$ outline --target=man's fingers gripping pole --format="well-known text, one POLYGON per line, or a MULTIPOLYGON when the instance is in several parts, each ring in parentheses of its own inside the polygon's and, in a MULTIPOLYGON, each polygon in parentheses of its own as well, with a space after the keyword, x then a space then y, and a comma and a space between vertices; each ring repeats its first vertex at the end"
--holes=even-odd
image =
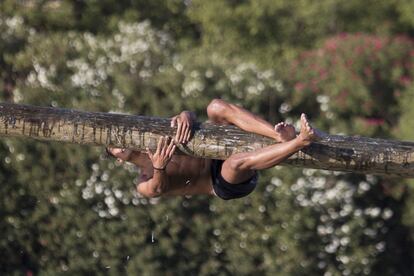
POLYGON ((180 118, 177 118, 177 127, 175 139, 178 144, 180 141, 180 137, 182 129, 182 124, 180 118))
POLYGON ((170 143, 167 150, 167 155, 170 159, 171 158, 175 151, 176 147, 176 145, 175 145, 173 140, 171 139, 170 143))
POLYGON ((156 151, 156 154, 159 154, 157 155, 161 154, 164 144, 164 137, 161 137, 159 140, 156 151))
POLYGON ((163 143, 161 151, 161 155, 164 156, 165 156, 168 149, 169 143, 168 144, 169 138, 170 137, 163 137, 162 140, 163 138, 163 143))
POLYGON ((190 123, 187 127, 186 131, 184 135, 184 142, 188 142, 190 138, 192 129, 192 125, 190 123))
POLYGON ((163 141, 162 142, 163 137, 162 136, 158 141, 157 147, 155 151, 155 153, 151 152, 151 151, 148 146, 146 149, 146 151, 148 155, 151 160, 153 159, 154 155, 159 155, 161 150, 160 151, 163 141))
POLYGON ((177 120, 178 116, 174 116, 171 120, 171 122, 170 126, 173 128, 176 126, 177 122, 177 120))
POLYGON ((186 132, 188 128, 188 124, 186 123, 181 123, 182 126, 179 140, 180 143, 184 143, 185 142, 184 138, 185 139, 186 132))
POLYGON ((186 134, 185 140, 186 142, 190 141, 191 134, 192 128, 191 124, 187 131, 187 136, 186 134))
POLYGON ((153 155, 149 148, 147 146, 146 151, 150 159, 153 160, 153 155))

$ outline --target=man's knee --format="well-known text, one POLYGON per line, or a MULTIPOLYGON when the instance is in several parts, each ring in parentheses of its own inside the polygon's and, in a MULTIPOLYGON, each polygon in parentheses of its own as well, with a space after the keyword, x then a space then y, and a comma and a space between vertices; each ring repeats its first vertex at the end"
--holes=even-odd
POLYGON ((248 170, 252 169, 250 167, 249 157, 245 156, 242 154, 232 155, 229 159, 228 158, 223 166, 227 166, 230 170, 237 172, 248 170))
POLYGON ((209 104, 207 107, 207 113, 209 117, 210 118, 219 119, 225 117, 226 113, 227 112, 229 108, 229 104, 223 100, 219 99, 213 99, 209 104))

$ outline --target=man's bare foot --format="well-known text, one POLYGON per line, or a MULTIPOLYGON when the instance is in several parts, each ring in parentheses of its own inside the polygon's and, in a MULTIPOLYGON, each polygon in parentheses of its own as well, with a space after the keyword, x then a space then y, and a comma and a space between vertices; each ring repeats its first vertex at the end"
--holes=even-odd
POLYGON ((305 114, 303 112, 300 119, 301 121, 301 128, 300 133, 298 136, 299 140, 300 138, 301 140, 305 146, 309 145, 311 142, 319 140, 321 138, 318 131, 312 127, 311 126, 305 114))
POLYGON ((277 135, 277 140, 280 142, 286 142, 291 140, 295 138, 296 136, 296 132, 294 127, 290 124, 283 122, 281 122, 275 125, 275 131, 277 135))

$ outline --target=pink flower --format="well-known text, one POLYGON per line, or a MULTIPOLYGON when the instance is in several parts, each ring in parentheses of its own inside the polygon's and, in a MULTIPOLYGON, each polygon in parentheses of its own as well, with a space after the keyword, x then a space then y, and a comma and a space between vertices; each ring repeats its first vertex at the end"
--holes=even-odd
POLYGON ((365 75, 368 77, 372 77, 372 72, 371 68, 367 67, 365 67, 364 70, 365 75))
POLYGON ((383 45, 381 40, 380 39, 376 39, 374 40, 374 44, 375 50, 379 51, 378 50, 382 49, 383 45))
POLYGON ((339 34, 339 37, 342 39, 344 39, 348 37, 348 33, 343 32, 339 34))
POLYGON ((319 75, 322 81, 324 79, 327 77, 328 73, 326 69, 322 69, 319 71, 319 75))
POLYGON ((325 45, 325 46, 328 50, 335 51, 337 47, 337 43, 336 39, 331 39, 327 41, 325 45))
POLYGON ((411 82, 412 81, 410 77, 408 76, 401 76, 399 79, 399 83, 404 86, 408 86, 411 82))
POLYGON ((386 121, 382 118, 377 118, 373 117, 371 118, 366 118, 364 119, 366 124, 370 126, 379 126, 384 124, 385 122, 386 121))
POLYGON ((357 46, 355 49, 356 54, 361 55, 359 54, 363 53, 363 47, 361 46, 357 46))
POLYGON ((296 83, 294 87, 295 89, 296 90, 300 92, 304 90, 305 86, 303 83, 299 82, 297 83, 296 83))

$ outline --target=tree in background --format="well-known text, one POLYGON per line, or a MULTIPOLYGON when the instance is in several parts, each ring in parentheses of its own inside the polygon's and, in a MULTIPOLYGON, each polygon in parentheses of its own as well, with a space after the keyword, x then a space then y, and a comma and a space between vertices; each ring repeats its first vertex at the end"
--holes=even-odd
MULTIPOLYGON (((410 58, 411 40, 394 38, 396 33, 412 34, 413 26, 405 10, 412 5, 408 1, 380 3, 353 1, 337 3, 330 1, 314 3, 294 1, 136 1, 27 1, 23 3, 6 0, 1 3, 0 42, 1 89, 5 98, 16 102, 77 108, 86 110, 126 112, 169 117, 184 109, 196 110, 202 120, 206 104, 215 96, 239 103, 273 121, 287 119, 294 122, 302 110, 308 111, 319 127, 332 131, 390 136, 392 126, 376 125, 366 131, 365 123, 353 124, 354 120, 372 119, 380 111, 385 123, 402 121, 400 128, 409 140, 410 107, 408 103, 411 79, 410 58), (312 88, 314 76, 321 76, 318 70, 309 70, 312 61, 326 68, 328 78, 316 82, 319 91, 315 102, 314 91, 295 91, 295 84, 302 81, 312 88), (339 89, 359 87, 361 94, 353 93, 349 99, 358 104, 361 99, 374 102, 371 108, 336 102, 339 89), (331 33, 363 31, 382 35, 347 35, 332 38, 331 33), (290 70, 293 62, 303 55, 302 65, 290 70), (364 70, 367 65, 381 75, 380 79, 364 70), (328 44, 334 42, 340 51, 328 52, 328 44), (346 79, 356 74, 360 78, 351 85, 346 79), (6 86, 4 71, 12 82, 13 86, 6 86), (334 67, 330 62, 333 56, 341 61, 334 67), (377 40, 383 45, 379 52, 374 51, 377 40), (343 65, 349 58, 354 62, 349 68, 343 65), (358 47, 363 49, 359 55, 353 51, 358 47), (373 89, 379 80, 382 89, 373 89), (371 53, 376 58, 373 64, 369 58, 371 53), (375 110, 378 103, 384 109, 375 110)), ((7 274, 37 273, 50 275, 65 272, 73 274, 166 274, 249 274, 304 275, 366 274, 411 275, 412 251, 411 192, 404 192, 405 186, 383 178, 301 169, 274 168, 261 175, 261 181, 254 195, 230 203, 204 197, 146 200, 134 192, 134 179, 139 173, 132 167, 105 160, 101 149, 76 146, 4 139, 0 144, 0 175, 2 195, 8 195, 0 204, 1 251, 0 272, 7 274)))
POLYGON ((288 73, 291 85, 291 105, 297 109, 314 115, 321 121, 325 121, 324 129, 328 128, 335 132, 351 133, 356 130, 362 135, 373 136, 386 136, 388 131, 397 125, 400 114, 399 99, 413 80, 414 52, 414 41, 407 37, 400 36, 388 37, 359 34, 343 34, 327 39, 320 48, 302 53, 298 59, 293 63, 288 73))
POLYGON ((227 56, 243 56, 246 60, 251 60, 267 67, 279 67, 283 61, 290 60, 303 50, 313 47, 317 42, 335 34, 345 32, 366 32, 386 35, 404 32, 412 34, 414 27, 413 22, 409 17, 412 4, 408 1, 379 1, 371 0, 362 2, 356 0, 346 1, 335 1, 325 0, 316 2, 308 1, 276 1, 269 0, 261 1, 215 0, 211 1, 193 0, 188 13, 191 19, 199 24, 202 31, 202 43, 205 48, 218 49, 227 56))

